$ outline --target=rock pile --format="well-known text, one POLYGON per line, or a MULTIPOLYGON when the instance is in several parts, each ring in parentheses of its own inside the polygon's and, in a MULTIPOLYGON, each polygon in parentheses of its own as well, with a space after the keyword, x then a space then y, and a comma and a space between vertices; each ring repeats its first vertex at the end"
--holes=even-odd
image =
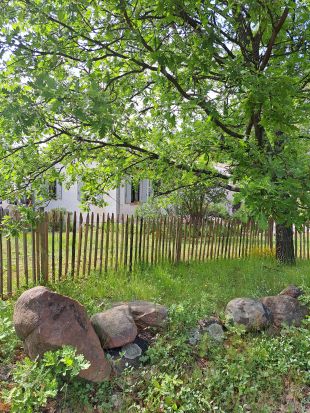
POLYGON ((117 348, 124 357, 131 360, 141 355, 138 344, 131 344, 136 340, 138 332, 149 326, 156 327, 162 326, 167 317, 167 308, 150 302, 138 301, 117 304, 109 310, 96 314, 89 320, 85 308, 78 302, 69 297, 53 292, 44 286, 38 286, 26 291, 20 296, 15 305, 13 320, 17 335, 23 340, 26 353, 33 359, 47 351, 57 349, 65 345, 71 345, 90 362, 90 367, 80 372, 81 377, 94 382, 100 382, 109 378, 111 371, 111 363, 106 359, 105 351, 117 348))
POLYGON ((298 297, 303 293, 298 287, 291 285, 281 292, 279 295, 266 297, 256 300, 249 298, 237 298, 232 300, 227 304, 225 312, 227 319, 234 324, 239 324, 244 326, 246 330, 250 331, 257 330, 261 330, 271 326, 275 328, 279 328, 283 325, 294 326, 300 326, 302 321, 309 313, 309 309, 298 300, 298 297))

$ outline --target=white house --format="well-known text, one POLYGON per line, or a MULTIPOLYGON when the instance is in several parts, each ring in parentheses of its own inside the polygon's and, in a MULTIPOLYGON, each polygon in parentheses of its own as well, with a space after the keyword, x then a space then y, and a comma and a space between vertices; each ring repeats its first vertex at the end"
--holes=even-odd
MULTIPOLYGON (((101 213, 119 215, 133 215, 136 209, 141 203, 146 202, 150 195, 151 187, 149 180, 140 180, 137 190, 132 184, 128 183, 115 189, 111 190, 108 194, 103 197, 107 205, 104 207, 99 207, 95 205, 90 205, 90 212, 102 214, 101 213)), ((81 185, 76 183, 68 189, 56 182, 55 185, 52 189, 52 198, 43 205, 45 211, 49 211, 58 208, 63 208, 70 212, 83 212, 81 205, 81 185)))

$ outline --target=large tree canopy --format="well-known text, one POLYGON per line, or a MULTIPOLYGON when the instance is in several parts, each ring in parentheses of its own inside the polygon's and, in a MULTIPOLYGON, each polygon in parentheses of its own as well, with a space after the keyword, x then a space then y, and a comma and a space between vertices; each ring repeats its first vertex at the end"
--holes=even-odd
POLYGON ((250 212, 262 222, 272 216, 278 223, 288 226, 294 223, 300 224, 309 218, 310 194, 310 145, 307 116, 309 93, 309 65, 307 57, 309 36, 309 9, 307 0, 241 0, 237 1, 195 0, 106 0, 5 0, 2 4, 0 40, 1 46, 0 192, 3 197, 13 191, 40 191, 43 181, 55 179, 66 167, 66 176, 73 180, 80 176, 84 183, 84 197, 90 201, 99 193, 117 185, 126 174, 160 181, 162 193, 203 182, 236 190, 250 212), (230 176, 219 172, 213 167, 218 161, 230 165, 230 176))

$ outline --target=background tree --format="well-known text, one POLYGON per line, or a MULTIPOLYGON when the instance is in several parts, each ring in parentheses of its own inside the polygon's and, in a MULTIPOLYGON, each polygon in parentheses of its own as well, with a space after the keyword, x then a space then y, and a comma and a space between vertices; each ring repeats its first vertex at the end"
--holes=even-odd
POLYGON ((91 202, 98 193, 118 185, 124 175, 154 179, 160 177, 164 193, 199 182, 236 190, 250 212, 264 225, 271 216, 277 221, 277 256, 281 261, 293 262, 292 223, 299 225, 309 219, 309 125, 307 119, 309 83, 309 66, 307 58, 309 36, 308 1, 293 0, 257 1, 153 0, 117 1, 81 0, 77 1, 5 0, 2 5, 0 40, 1 44, 1 88, 0 189, 2 198, 12 191, 30 192, 34 189, 39 193, 44 180, 64 179, 62 173, 64 167, 69 181, 81 177, 84 183, 85 199, 91 202), (230 174, 219 173, 213 166, 218 161, 230 164, 230 174))
POLYGON ((180 191, 172 197, 170 199, 170 203, 171 207, 168 209, 179 216, 184 216, 195 222, 200 223, 202 219, 212 215, 215 216, 227 216, 229 211, 225 208, 225 204, 227 193, 221 188, 209 188, 201 182, 192 187, 188 187, 180 191))

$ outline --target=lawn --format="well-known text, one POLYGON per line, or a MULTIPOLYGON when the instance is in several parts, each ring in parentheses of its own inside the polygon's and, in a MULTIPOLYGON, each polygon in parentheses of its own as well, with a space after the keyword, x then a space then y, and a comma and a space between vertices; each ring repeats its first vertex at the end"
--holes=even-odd
MULTIPOLYGON (((224 345, 216 345, 206 340, 192 347, 188 343, 189 335, 199 319, 215 313, 222 316, 226 304, 231 298, 244 296, 257 297, 276 294, 289 284, 293 283, 304 288, 309 299, 310 283, 310 262, 300 261, 295 268, 277 265, 272 259, 252 258, 245 260, 218 260, 201 263, 170 265, 142 268, 129 275, 123 272, 109 272, 101 276, 95 272, 88 278, 74 282, 67 280, 56 286, 57 291, 79 300, 91 314, 108 307, 114 301, 140 299, 155 301, 169 306, 170 314, 168 326, 158 334, 155 344, 150 347, 139 369, 126 371, 120 376, 102 385, 86 385, 77 379, 67 383, 56 399, 58 404, 69 405, 74 413, 79 411, 81 405, 88 406, 89 412, 176 412, 262 412, 310 412, 309 384, 310 335, 309 322, 301 328, 284 329, 281 335, 273 336, 266 333, 254 334, 245 334, 237 329, 227 331, 224 345)), ((11 317, 13 300, 4 304, 0 316, 0 356, 2 371, 18 359, 22 358, 23 354, 7 319, 11 317)), ((11 387, 8 383, 1 382, 3 388, 11 387)), ((49 401, 49 406, 54 406, 56 402, 49 401)))

